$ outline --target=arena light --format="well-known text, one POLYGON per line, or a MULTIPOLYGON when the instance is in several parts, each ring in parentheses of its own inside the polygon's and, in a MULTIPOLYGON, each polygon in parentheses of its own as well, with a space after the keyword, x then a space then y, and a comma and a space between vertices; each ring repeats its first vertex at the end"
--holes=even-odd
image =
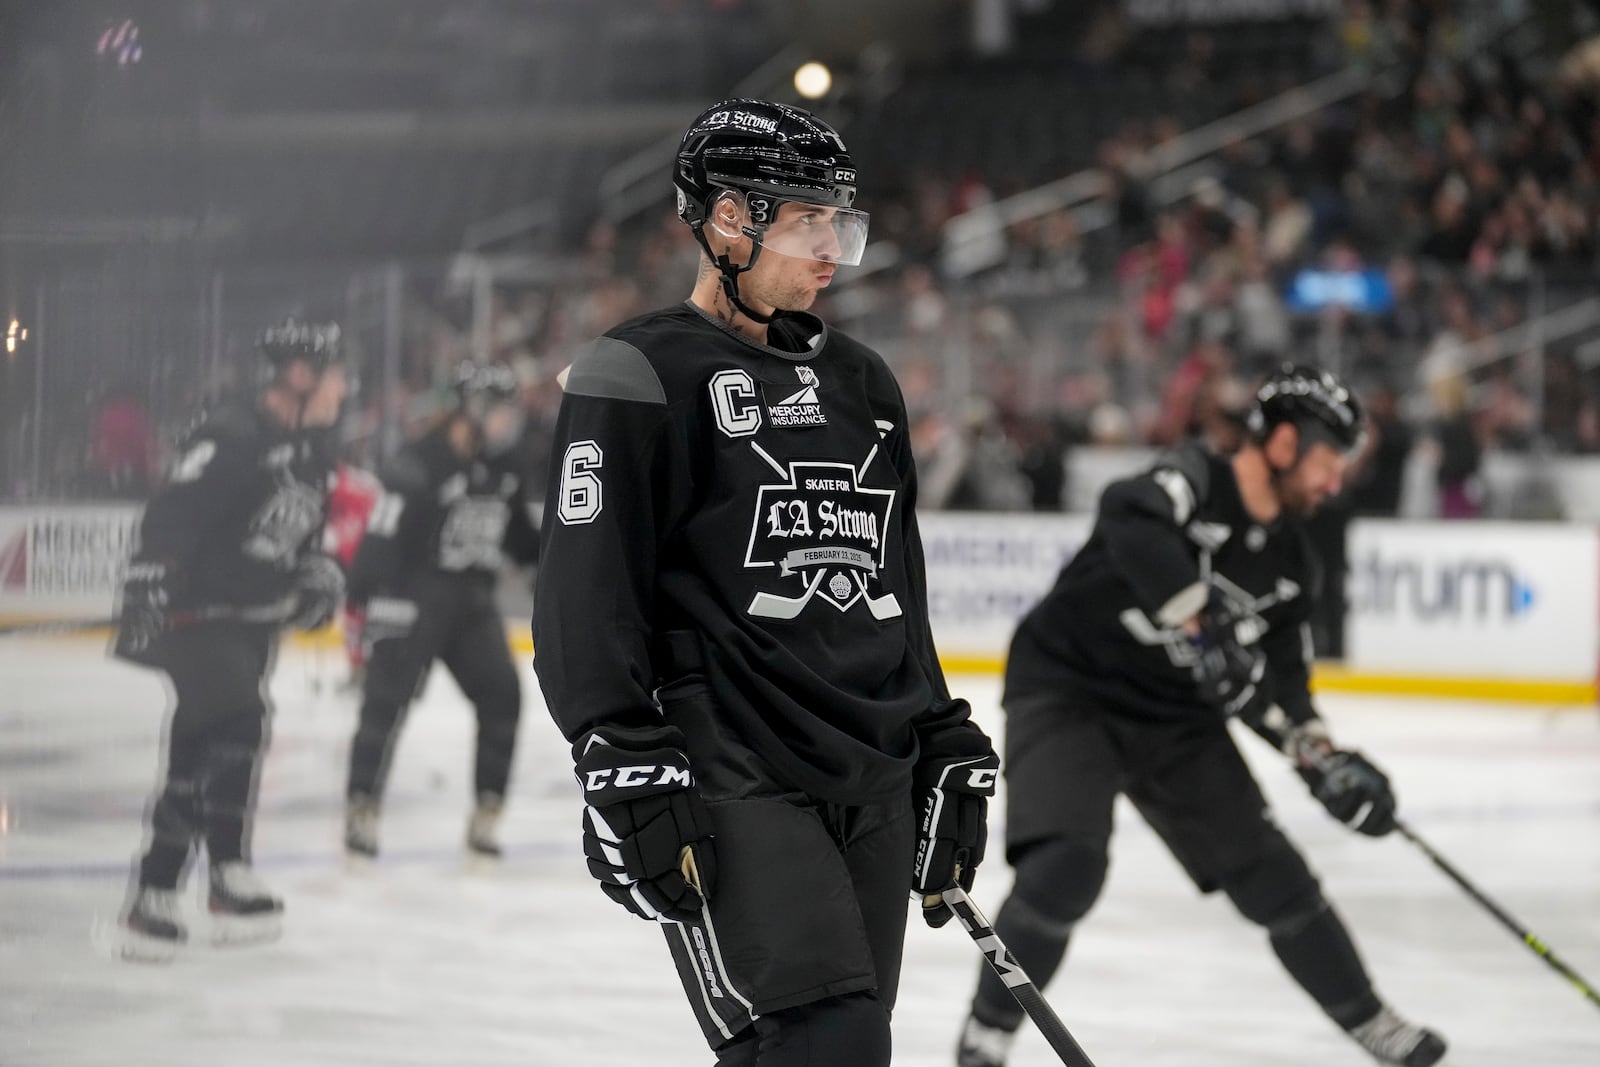
POLYGON ((819 99, 827 94, 832 84, 832 76, 828 67, 819 62, 811 61, 800 66, 796 71, 794 77, 794 85, 797 92, 806 99, 811 100, 819 99))
POLYGON ((131 18, 109 26, 101 33, 96 45, 96 55, 104 61, 114 61, 118 66, 125 67, 139 63, 142 59, 142 43, 138 24, 131 18))

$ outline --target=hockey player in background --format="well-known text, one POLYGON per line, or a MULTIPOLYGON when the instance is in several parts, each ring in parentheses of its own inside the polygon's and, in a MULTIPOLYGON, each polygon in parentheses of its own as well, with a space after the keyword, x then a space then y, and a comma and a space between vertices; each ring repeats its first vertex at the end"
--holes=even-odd
POLYGON ((473 778, 475 800, 465 841, 470 852, 492 858, 500 855, 497 827, 505 799, 521 712, 521 687, 494 592, 504 555, 526 565, 537 559, 538 536, 531 523, 510 449, 520 437, 522 422, 515 378, 507 367, 466 362, 456 370, 454 409, 419 439, 403 448, 382 472, 383 494, 372 512, 350 573, 349 603, 364 615, 363 639, 370 649, 358 726, 350 747, 345 847, 353 856, 374 857, 379 849, 379 815, 390 763, 406 710, 420 692, 434 659, 442 660, 475 710, 478 728, 473 778))
MULTIPOLYGON (((1345 928, 1300 853, 1277 826, 1225 723, 1236 716, 1286 755, 1328 812, 1361 834, 1380 836, 1394 829, 1395 798, 1386 776, 1363 755, 1336 746, 1309 695, 1309 621, 1321 579, 1301 522, 1336 492, 1364 428, 1359 404, 1334 375, 1288 364, 1262 385, 1248 418, 1248 441, 1227 459, 1190 444, 1163 458, 1149 471, 1107 488, 1089 542, 1063 570, 1051 592, 1024 618, 1012 642, 1005 681, 1007 810, 1006 851, 1017 877, 995 928, 1033 979, 1042 985, 1058 968, 1074 926, 1090 911, 1106 876, 1114 799, 1125 793, 1204 893, 1222 889, 1245 918, 1263 927, 1280 962, 1330 1018, 1382 1064, 1428 1067, 1444 1055, 1441 1037, 1400 1017, 1380 999, 1345 928)), ((959 1067, 998 1067, 1023 1014, 1001 984, 985 972, 960 1041, 959 1067)))
MULTIPOLYGON (((568 373, 556 433, 533 623, 536 671, 553 717, 570 743, 585 804, 583 839, 590 869, 607 895, 635 915, 661 923, 688 1000, 721 1066, 887 1066, 909 897, 970 884, 984 851, 986 798, 993 794, 999 761, 963 701, 949 697, 930 635, 906 406, 881 357, 806 312, 840 266, 859 262, 868 218, 854 207, 856 171, 836 131, 804 110, 756 100, 728 100, 704 112, 684 135, 673 166, 679 214, 703 249, 698 276, 688 301, 623 323, 580 351, 568 373)), ((939 926, 951 912, 935 901, 924 914, 939 926)))
POLYGON ((168 673, 177 699, 167 730, 168 751, 163 785, 149 815, 149 844, 140 861, 125 920, 125 954, 138 958, 167 959, 187 936, 176 894, 189 862, 203 844, 209 864, 209 906, 218 940, 263 940, 277 935, 283 903, 259 881, 249 863, 257 775, 266 743, 268 710, 263 693, 282 628, 316 629, 331 620, 343 594, 342 571, 320 550, 332 466, 331 434, 346 389, 337 326, 290 322, 267 331, 258 345, 272 376, 254 404, 220 407, 191 432, 167 483, 144 509, 137 548, 123 587, 114 655, 168 673))

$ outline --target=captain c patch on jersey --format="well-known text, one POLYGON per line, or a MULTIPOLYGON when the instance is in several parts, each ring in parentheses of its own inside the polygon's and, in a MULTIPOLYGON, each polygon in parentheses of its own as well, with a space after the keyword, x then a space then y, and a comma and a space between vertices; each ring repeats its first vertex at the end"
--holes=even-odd
POLYGON ((810 366, 796 366, 798 385, 763 382, 762 389, 770 424, 777 428, 804 428, 826 425, 827 421, 818 394, 820 382, 816 373, 810 366))
MULTIPOLYGON (((769 568, 775 590, 756 592, 747 610, 756 617, 794 619, 814 597, 844 613, 860 602, 878 620, 898 617, 903 612, 893 593, 874 594, 887 548, 895 491, 861 486, 854 468, 847 463, 790 461, 784 481, 759 486, 744 566, 751 568, 769 568)), ((776 470, 783 470, 766 455, 776 470)))

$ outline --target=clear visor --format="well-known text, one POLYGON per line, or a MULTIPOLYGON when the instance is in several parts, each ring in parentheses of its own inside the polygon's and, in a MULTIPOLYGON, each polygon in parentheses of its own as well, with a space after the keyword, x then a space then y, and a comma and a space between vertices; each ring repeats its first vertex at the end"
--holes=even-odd
MULTIPOLYGON (((764 252, 800 259, 854 266, 860 263, 867 241, 869 214, 863 211, 751 195, 746 224, 760 233, 764 252)), ((718 215, 713 213, 713 222, 718 222, 718 215)))

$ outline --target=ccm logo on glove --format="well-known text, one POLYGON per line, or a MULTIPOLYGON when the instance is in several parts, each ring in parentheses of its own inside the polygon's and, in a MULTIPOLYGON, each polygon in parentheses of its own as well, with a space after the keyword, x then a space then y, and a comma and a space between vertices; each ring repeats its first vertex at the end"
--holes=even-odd
POLYGON ((693 776, 687 767, 667 765, 641 765, 610 767, 590 771, 585 776, 583 784, 586 791, 597 791, 608 787, 619 789, 668 786, 680 788, 688 788, 694 785, 693 776))

